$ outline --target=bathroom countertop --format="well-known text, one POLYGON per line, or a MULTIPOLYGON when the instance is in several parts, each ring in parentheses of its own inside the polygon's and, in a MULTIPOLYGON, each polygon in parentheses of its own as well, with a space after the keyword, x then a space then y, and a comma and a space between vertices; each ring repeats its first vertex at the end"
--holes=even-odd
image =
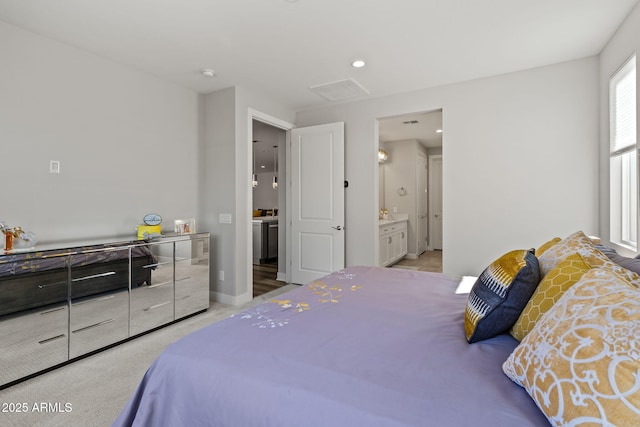
POLYGON ((408 214, 391 214, 393 215, 389 215, 388 219, 380 219, 379 221, 379 225, 382 226, 408 221, 408 214))

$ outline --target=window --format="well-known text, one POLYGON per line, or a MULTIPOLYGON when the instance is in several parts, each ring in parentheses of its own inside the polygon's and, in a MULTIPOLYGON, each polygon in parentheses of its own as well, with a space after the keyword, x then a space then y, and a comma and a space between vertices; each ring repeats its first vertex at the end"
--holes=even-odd
POLYGON ((634 54, 612 77, 609 84, 610 132, 610 240, 615 243, 630 248, 636 252, 638 236, 638 168, 636 114, 636 58, 634 54))

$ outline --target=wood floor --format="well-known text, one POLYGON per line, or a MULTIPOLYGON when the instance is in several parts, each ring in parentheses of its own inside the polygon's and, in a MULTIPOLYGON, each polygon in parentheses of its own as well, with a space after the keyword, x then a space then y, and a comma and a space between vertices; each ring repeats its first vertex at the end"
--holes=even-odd
POLYGON ((285 282, 276 280, 277 274, 277 261, 276 261, 258 265, 253 264, 253 297, 261 295, 279 288, 287 284, 285 282))
POLYGON ((398 266, 417 267, 417 271, 442 272, 442 251, 427 251, 422 254, 416 259, 403 259, 394 265, 398 266))

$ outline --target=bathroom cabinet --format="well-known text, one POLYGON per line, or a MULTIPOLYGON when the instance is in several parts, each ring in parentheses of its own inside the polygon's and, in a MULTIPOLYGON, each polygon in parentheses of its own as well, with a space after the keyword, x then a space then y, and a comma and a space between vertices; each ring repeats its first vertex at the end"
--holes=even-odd
POLYGON ((390 220, 381 221, 379 232, 379 266, 388 266, 397 262, 407 254, 407 220, 400 220, 396 221, 390 220))

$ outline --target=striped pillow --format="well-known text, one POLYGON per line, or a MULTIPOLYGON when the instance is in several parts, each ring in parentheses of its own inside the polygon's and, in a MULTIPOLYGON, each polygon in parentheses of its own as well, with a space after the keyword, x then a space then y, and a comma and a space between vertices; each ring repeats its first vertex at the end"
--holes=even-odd
POLYGON ((471 343, 490 338, 510 329, 516 321, 539 283, 540 274, 538 261, 534 254, 534 249, 528 250, 514 250, 502 256, 485 269, 474 285, 469 295, 465 312, 464 322, 466 338, 471 343))

